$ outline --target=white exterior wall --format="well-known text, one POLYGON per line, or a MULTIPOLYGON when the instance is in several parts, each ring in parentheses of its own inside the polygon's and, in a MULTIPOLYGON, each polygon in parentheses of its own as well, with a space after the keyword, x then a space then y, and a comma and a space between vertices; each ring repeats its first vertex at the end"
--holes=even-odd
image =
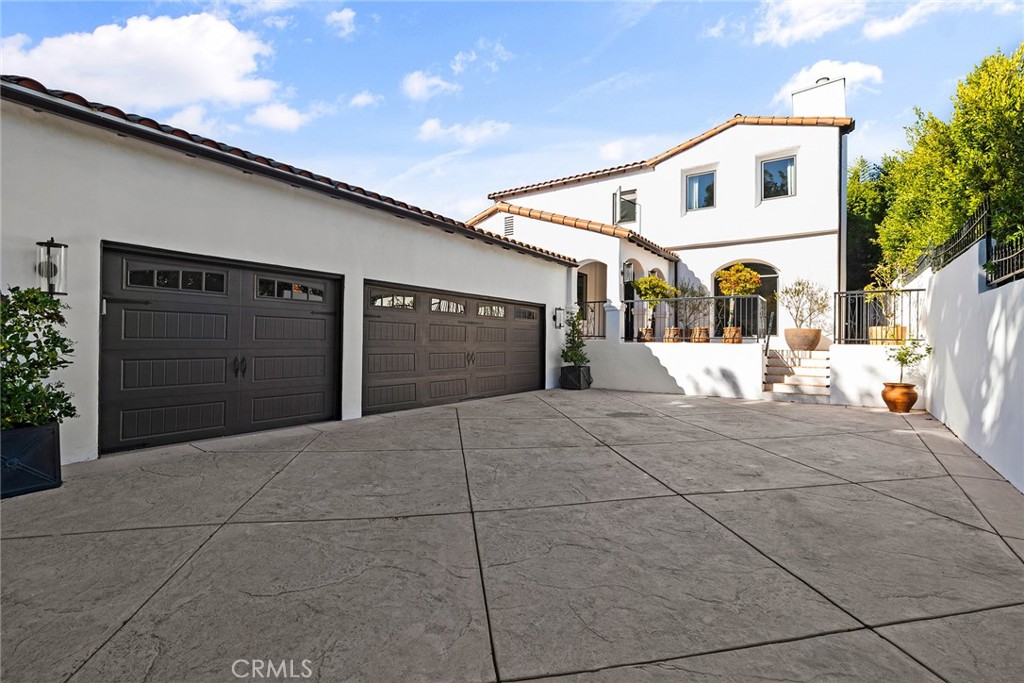
POLYGON ((616 340, 591 340, 586 343, 595 388, 650 392, 673 393, 752 399, 761 399, 764 370, 764 357, 759 343, 731 344, 710 343, 702 344, 678 343, 620 343, 616 340))
MULTIPOLYGON (((68 244, 68 336, 76 342, 75 363, 62 373, 81 416, 65 422, 61 430, 64 462, 97 457, 101 239, 290 268, 300 268, 344 275, 341 406, 343 419, 361 415, 363 279, 386 281, 540 303, 550 311, 567 303, 570 268, 455 235, 380 212, 167 149, 4 101, 2 113, 2 261, 0 281, 4 286, 37 286, 33 268, 37 242, 51 237, 68 244)), ((546 322, 547 387, 556 386, 563 336, 546 322)))
MULTIPOLYGON (((897 347, 882 345, 850 344, 833 344, 829 347, 830 359, 830 400, 831 404, 876 407, 886 407, 881 395, 884 383, 900 381, 900 368, 898 363, 888 360, 887 350, 897 347)), ((919 397, 913 409, 926 409, 928 398, 929 361, 925 360, 915 369, 908 370, 904 375, 904 382, 915 383, 919 397)))
POLYGON ((991 290, 985 285, 982 267, 986 257, 984 242, 980 242, 932 276, 928 286, 926 323, 927 336, 934 349, 927 410, 1020 490, 1024 491, 1024 279, 991 290))

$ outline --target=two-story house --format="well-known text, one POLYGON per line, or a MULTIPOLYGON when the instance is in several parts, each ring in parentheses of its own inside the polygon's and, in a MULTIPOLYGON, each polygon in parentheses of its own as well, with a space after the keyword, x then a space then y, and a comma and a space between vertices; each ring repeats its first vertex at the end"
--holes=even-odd
MULTIPOLYGON (((846 136, 854 129, 854 121, 846 116, 845 81, 821 79, 816 85, 792 94, 793 116, 748 116, 738 115, 697 136, 648 159, 616 167, 521 186, 489 194, 496 203, 467 222, 471 225, 575 257, 581 264, 577 274, 578 302, 602 302, 610 310, 633 298, 630 280, 648 274, 660 275, 673 284, 700 281, 714 294, 721 293, 714 273, 739 262, 759 271, 769 314, 775 311, 774 292, 799 278, 820 282, 835 290, 845 287, 846 136)), ((792 325, 785 311, 778 311, 777 330, 792 325)), ((628 325, 620 323, 619 336, 631 337, 628 325)))

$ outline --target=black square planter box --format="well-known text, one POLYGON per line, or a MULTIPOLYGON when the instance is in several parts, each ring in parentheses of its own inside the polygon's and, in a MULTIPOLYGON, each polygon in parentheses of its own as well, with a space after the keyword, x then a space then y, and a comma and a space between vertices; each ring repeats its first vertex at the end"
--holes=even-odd
POLYGON ((59 423, 53 423, 36 427, 25 427, 0 431, 0 497, 4 498, 40 490, 59 487, 62 482, 61 477, 59 431, 59 423))
POLYGON ((591 371, 589 366, 562 366, 561 368, 559 384, 561 388, 566 389, 577 390, 588 389, 592 383, 591 371))

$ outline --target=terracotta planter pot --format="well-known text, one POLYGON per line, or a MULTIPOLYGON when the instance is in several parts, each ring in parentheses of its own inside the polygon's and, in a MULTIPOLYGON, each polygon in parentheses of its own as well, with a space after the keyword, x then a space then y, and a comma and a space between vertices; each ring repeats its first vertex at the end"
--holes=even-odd
POLYGON ((743 342, 742 331, 742 327, 723 327, 723 337, 722 339, 723 343, 727 343, 738 344, 743 342))
POLYGON ((906 342, 907 334, 907 326, 870 326, 868 329, 869 345, 901 345, 906 342))
POLYGON ((708 327, 696 326, 690 328, 690 332, 689 341, 692 343, 710 343, 710 331, 708 327))
POLYGON ((821 330, 813 328, 786 328, 784 331, 784 337, 787 344, 791 350, 798 351, 811 351, 816 349, 820 341, 821 335, 821 330))
POLYGON ((663 339, 664 342, 673 343, 680 342, 682 341, 680 328, 676 327, 667 327, 663 339))
POLYGON ((639 335, 637 339, 638 342, 654 342, 654 332, 652 328, 641 328, 639 331, 639 335))
POLYGON ((915 389, 916 384, 906 383, 884 383, 884 388, 881 395, 890 412, 897 413, 908 413, 918 399, 918 394, 915 389))

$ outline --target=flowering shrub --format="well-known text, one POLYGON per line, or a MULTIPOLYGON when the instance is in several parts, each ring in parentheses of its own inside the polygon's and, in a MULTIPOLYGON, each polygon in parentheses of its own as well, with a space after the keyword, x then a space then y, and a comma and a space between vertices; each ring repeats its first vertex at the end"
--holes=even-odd
POLYGON ((737 262, 731 268, 718 271, 715 276, 719 281, 722 294, 728 296, 742 296, 755 294, 761 284, 761 276, 753 270, 737 262))

